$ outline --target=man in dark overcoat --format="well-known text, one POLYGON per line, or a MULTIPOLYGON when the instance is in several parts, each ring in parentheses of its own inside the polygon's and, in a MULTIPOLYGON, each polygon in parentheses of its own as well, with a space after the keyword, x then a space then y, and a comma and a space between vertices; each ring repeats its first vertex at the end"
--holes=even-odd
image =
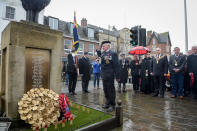
POLYGON ((155 91, 153 97, 155 97, 159 95, 160 93, 160 97, 163 98, 164 98, 165 86, 166 77, 168 73, 168 60, 166 55, 162 55, 161 53, 161 49, 160 48, 156 48, 156 57, 152 59, 151 66, 151 74, 154 78, 154 83, 155 91))
POLYGON ((89 93, 88 88, 89 82, 91 75, 91 66, 90 61, 88 57, 88 52, 84 52, 84 56, 80 59, 79 60, 79 64, 78 62, 79 68, 79 73, 82 79, 82 89, 83 93, 89 93))
POLYGON ((191 91, 192 97, 193 99, 197 99, 197 46, 193 46, 192 49, 192 54, 188 56, 187 61, 188 71, 191 78, 190 79, 192 83, 191 91), (194 79, 194 80, 191 79, 195 78, 194 79))
POLYGON ((134 60, 131 61, 130 66, 131 70, 132 82, 134 91, 140 90, 139 89, 139 84, 140 74, 140 70, 141 66, 137 55, 134 55, 134 60))
POLYGON ((151 92, 151 81, 150 68, 151 60, 150 53, 146 53, 148 54, 145 54, 145 58, 143 60, 141 64, 141 74, 140 72, 141 76, 141 91, 145 93, 146 94, 152 93, 151 92))
POLYGON ((120 70, 120 79, 119 83, 118 92, 121 93, 121 88, 121 84, 123 84, 123 90, 122 91, 125 92, 126 92, 125 88, 126 90, 126 85, 128 77, 129 63, 130 62, 126 59, 125 58, 125 54, 121 54, 121 60, 119 60, 120 70))

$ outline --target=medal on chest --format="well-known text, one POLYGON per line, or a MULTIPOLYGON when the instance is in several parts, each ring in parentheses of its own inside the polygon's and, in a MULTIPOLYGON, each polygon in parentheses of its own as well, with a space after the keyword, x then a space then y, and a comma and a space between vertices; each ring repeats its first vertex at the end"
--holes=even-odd
POLYGON ((109 64, 109 60, 108 56, 105 56, 104 59, 106 64, 109 64))
POLYGON ((159 58, 156 58, 156 62, 158 65, 159 61, 159 58))
POLYGON ((125 61, 123 59, 122 63, 122 67, 123 69, 125 65, 125 61))
POLYGON ((175 66, 178 66, 178 63, 175 59, 174 63, 175 61, 175 66))

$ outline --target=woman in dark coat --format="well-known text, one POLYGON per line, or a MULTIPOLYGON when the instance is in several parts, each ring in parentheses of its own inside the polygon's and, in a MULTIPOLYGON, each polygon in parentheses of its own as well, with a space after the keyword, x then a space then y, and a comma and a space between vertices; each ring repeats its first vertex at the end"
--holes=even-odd
POLYGON ((125 60, 125 54, 121 54, 121 60, 119 61, 120 69, 120 78, 118 92, 121 93, 121 82, 123 85, 123 92, 127 91, 125 90, 128 77, 129 62, 126 58, 125 60))
POLYGON ((150 68, 151 60, 150 53, 147 53, 145 56, 144 60, 142 61, 141 68, 141 79, 142 79, 141 83, 142 81, 141 86, 142 84, 141 88, 141 91, 145 93, 146 94, 152 93, 151 92, 151 83, 150 68))
POLYGON ((139 85, 140 71, 140 66, 141 66, 139 61, 137 57, 137 55, 134 56, 134 60, 132 60, 130 64, 132 79, 133 87, 134 91, 137 91, 139 89, 139 85))
POLYGON ((69 88, 69 93, 73 94, 71 95, 76 95, 75 91, 77 79, 77 70, 75 65, 74 62, 72 54, 68 54, 68 61, 67 68, 67 72, 69 76, 69 84, 68 88, 69 86, 68 90, 69 88))

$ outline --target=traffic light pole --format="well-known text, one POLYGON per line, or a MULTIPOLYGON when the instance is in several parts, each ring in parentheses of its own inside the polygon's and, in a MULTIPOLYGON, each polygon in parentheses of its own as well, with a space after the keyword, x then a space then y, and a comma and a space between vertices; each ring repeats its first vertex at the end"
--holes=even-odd
POLYGON ((141 26, 137 26, 138 32, 138 45, 140 46, 141 45, 140 42, 140 30, 141 26))

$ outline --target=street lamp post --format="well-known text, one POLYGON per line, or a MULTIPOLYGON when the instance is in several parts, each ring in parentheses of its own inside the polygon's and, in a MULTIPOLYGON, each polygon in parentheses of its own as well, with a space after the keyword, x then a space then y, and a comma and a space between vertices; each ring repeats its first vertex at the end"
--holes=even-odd
POLYGON ((189 52, 188 51, 188 33, 187 20, 187 11, 186 0, 184 0, 184 6, 185 20, 185 53, 189 52))

